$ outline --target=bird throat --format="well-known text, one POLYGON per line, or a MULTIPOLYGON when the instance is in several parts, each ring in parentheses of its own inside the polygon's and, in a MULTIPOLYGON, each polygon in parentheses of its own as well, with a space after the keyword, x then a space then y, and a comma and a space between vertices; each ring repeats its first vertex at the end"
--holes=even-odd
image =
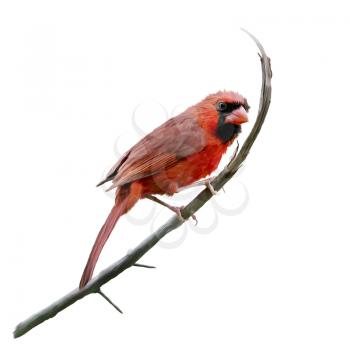
POLYGON ((220 113, 219 115, 219 119, 217 127, 216 132, 217 137, 224 143, 226 143, 236 138, 241 131, 241 126, 239 125, 229 123, 225 123, 225 118, 226 116, 224 114, 220 113))

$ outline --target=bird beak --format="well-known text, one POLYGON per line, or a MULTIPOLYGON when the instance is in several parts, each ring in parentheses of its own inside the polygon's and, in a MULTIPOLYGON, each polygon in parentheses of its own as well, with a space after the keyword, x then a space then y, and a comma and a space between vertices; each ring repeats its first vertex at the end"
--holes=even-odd
POLYGON ((225 118, 225 121, 230 123, 238 125, 248 122, 248 115, 244 107, 242 106, 239 107, 239 108, 235 110, 225 118))

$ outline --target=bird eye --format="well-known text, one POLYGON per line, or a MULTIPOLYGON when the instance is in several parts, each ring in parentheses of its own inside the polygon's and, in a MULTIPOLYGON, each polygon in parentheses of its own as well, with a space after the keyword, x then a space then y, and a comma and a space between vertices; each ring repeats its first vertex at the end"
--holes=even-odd
POLYGON ((217 107, 218 110, 223 112, 224 111, 227 109, 227 103, 223 102, 218 102, 217 107))

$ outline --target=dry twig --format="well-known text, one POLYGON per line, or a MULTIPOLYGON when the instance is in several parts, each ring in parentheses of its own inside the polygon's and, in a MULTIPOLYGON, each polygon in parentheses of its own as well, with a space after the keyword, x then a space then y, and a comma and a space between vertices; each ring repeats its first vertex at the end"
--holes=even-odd
MULTIPOLYGON (((77 288, 45 308, 18 324, 14 332, 15 339, 23 335, 33 328, 57 314, 77 301, 92 293, 97 293, 101 295, 119 311, 121 311, 112 301, 101 292, 100 287, 117 276, 125 270, 135 265, 143 266, 136 262, 161 239, 167 234, 183 224, 177 216, 173 216, 162 226, 122 258, 104 270, 94 278, 81 290, 77 288)), ((270 61, 265 52, 260 42, 251 34, 243 29, 256 43, 260 51, 260 56, 262 72, 262 82, 260 102, 258 114, 256 121, 249 135, 240 151, 227 165, 223 170, 211 183, 214 189, 218 191, 232 178, 246 158, 255 140, 259 133, 266 116, 270 104, 271 92, 271 79, 272 75, 270 61)), ((194 198, 182 211, 182 215, 184 219, 188 219, 209 200, 212 196, 211 192, 206 188, 194 198)))

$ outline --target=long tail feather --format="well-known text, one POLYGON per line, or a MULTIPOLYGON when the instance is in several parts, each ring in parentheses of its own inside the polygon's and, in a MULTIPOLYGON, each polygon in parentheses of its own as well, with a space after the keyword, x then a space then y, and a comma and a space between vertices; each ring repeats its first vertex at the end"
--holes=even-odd
POLYGON ((115 204, 100 231, 96 239, 90 254, 86 265, 80 281, 79 288, 83 288, 87 284, 91 278, 98 259, 103 248, 110 235, 118 220, 126 211, 126 207, 128 199, 128 193, 124 194, 120 193, 117 199, 115 204))

